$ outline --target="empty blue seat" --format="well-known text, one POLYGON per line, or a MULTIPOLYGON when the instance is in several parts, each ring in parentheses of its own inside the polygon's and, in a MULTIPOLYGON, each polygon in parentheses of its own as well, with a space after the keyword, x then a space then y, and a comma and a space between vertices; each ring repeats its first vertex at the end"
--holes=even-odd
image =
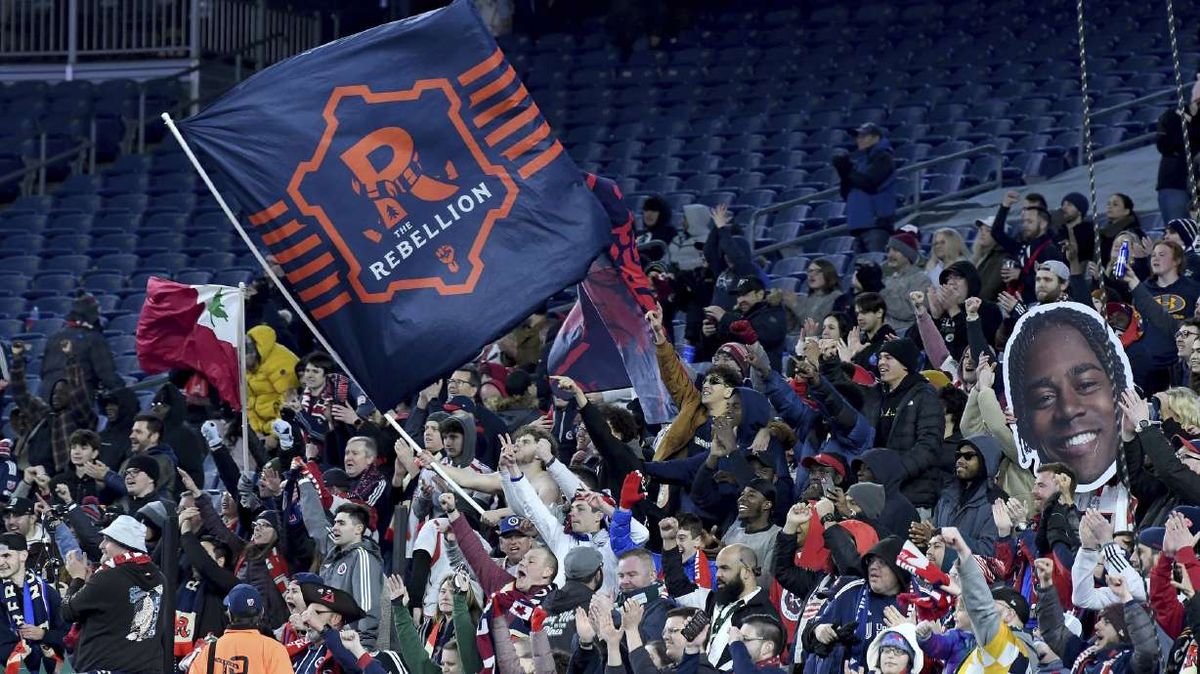
POLYGON ((84 275, 82 279, 82 286, 91 293, 109 293, 114 292, 124 287, 125 278, 121 273, 112 271, 94 271, 84 275))
POLYGON ((136 353, 136 337, 131 334, 110 337, 106 340, 114 356, 120 356, 136 353))
POLYGON ((45 260, 44 260, 40 268, 44 271, 59 271, 70 272, 76 275, 80 275, 84 272, 87 271, 91 264, 91 258, 85 255, 59 255, 45 260))
POLYGON ((202 285, 211 283, 213 274, 209 271, 199 270, 191 270, 181 272, 177 274, 175 280, 180 283, 190 285, 202 285))
POLYGON ((131 253, 120 253, 118 254, 111 254, 102 256, 95 261, 95 269, 100 270, 116 271, 126 274, 130 274, 138 267, 140 258, 136 255, 131 253))
POLYGON ((855 249, 855 239, 851 236, 840 236, 826 239, 821 242, 818 251, 823 254, 852 254, 855 249))
POLYGON ((117 372, 123 375, 128 375, 139 379, 142 375, 137 355, 125 355, 114 358, 114 366, 117 372))
POLYGON ((244 283, 249 284, 254 278, 257 269, 243 268, 232 268, 218 271, 213 276, 212 283, 229 286, 236 286, 240 283, 244 283))
POLYGON ((180 253, 162 253, 155 253, 145 256, 141 265, 147 267, 182 270, 189 266, 189 258, 186 254, 180 253))
POLYGON ((130 294, 123 298, 118 306, 118 311, 140 312, 145 301, 146 292, 136 292, 130 294))
POLYGON ((38 257, 29 255, 19 255, 0 258, 0 270, 11 273, 17 273, 32 276, 40 267, 41 261, 38 257))
POLYGON ((31 290, 50 295, 59 294, 68 295, 78 288, 78 278, 74 273, 66 272, 44 272, 37 275, 31 286, 31 290))
POLYGON ((24 327, 24 322, 18 319, 11 318, 0 319, 0 338, 9 339, 13 336, 23 331, 24 327))
POLYGON ((106 328, 112 331, 128 334, 135 334, 139 316, 136 314, 124 314, 115 317, 108 321, 106 328))
POLYGON ((37 307, 43 316, 47 314, 57 317, 64 317, 70 310, 74 302, 74 298, 66 296, 50 296, 27 301, 28 305, 37 307))
POLYGON ((803 257, 788 257, 775 262, 770 269, 770 274, 775 277, 790 276, 799 279, 804 279, 807 275, 808 259, 803 257))

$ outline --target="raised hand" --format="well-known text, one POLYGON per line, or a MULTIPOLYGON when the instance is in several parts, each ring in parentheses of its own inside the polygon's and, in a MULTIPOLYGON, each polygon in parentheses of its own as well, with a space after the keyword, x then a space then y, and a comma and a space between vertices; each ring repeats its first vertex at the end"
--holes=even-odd
POLYGON ((667 517, 660 520, 658 525, 664 549, 672 549, 676 547, 676 539, 679 529, 679 523, 674 517, 667 517))
POLYGON ((1012 532, 1013 524, 1007 507, 1002 499, 998 498, 992 503, 992 514, 1000 536, 1003 537, 1008 535, 1012 532))
POLYGON ((575 609, 575 621, 576 631, 581 643, 587 644, 595 641, 596 635, 596 631, 589 618, 587 610, 584 607, 580 606, 575 609))
POLYGON ((1040 587, 1044 588, 1048 588, 1053 585, 1054 561, 1048 558, 1039 558, 1034 560, 1035 569, 1040 587))
POLYGON ((995 380, 996 364, 991 361, 990 357, 985 354, 980 357, 980 362, 976 369, 976 374, 977 378, 976 385, 982 389, 989 389, 994 386, 995 380))
POLYGON ((977 319, 983 301, 977 297, 968 297, 964 303, 964 308, 967 320, 973 320, 977 319))
POLYGON ((183 486, 185 491, 192 494, 196 498, 203 496, 203 491, 199 489, 192 477, 184 470, 180 468, 177 468, 177 473, 183 486))
POLYGON ((661 345, 667 341, 666 333, 662 321, 662 315, 661 308, 645 313, 645 317, 654 337, 655 344, 661 345))
POLYGON ((723 228, 729 225, 731 220, 728 210, 728 206, 722 203, 711 209, 710 212, 715 228, 723 228))
POLYGON ((447 492, 439 494, 438 503, 443 512, 452 520, 456 519, 459 514, 457 511, 456 497, 454 493, 447 492))
POLYGON ((1118 574, 1109 574, 1106 578, 1106 582, 1109 589, 1113 591, 1123 604, 1132 600, 1132 596, 1131 591, 1122 575, 1118 574))
POLYGON ((628 632, 634 632, 638 631, 644 616, 644 605, 634 600, 630 599, 623 604, 622 611, 622 628, 628 632))
POLYGON ((400 600, 404 603, 408 603, 408 594, 407 589, 401 576, 396 574, 385 577, 385 588, 388 594, 390 600, 394 602, 400 600))
POLYGON ((1008 190, 1005 194, 1002 200, 1002 205, 1009 208, 1017 202, 1020 198, 1020 193, 1015 190, 1008 190))

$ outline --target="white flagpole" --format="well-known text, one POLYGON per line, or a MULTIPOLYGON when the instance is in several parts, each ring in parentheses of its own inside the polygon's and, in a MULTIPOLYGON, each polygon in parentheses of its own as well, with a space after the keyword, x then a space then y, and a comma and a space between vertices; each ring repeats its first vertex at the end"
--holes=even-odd
POLYGON ((240 305, 237 329, 238 339, 239 379, 239 386, 241 409, 241 427, 243 450, 242 454, 243 460, 242 471, 249 471, 248 435, 249 431, 248 416, 248 388, 246 366, 246 341, 245 308, 246 286, 244 282, 238 282, 238 297, 240 305))
MULTIPOLYGON (((272 270, 267 262, 232 212, 227 203, 217 189, 168 113, 162 113, 161 118, 178 143, 230 222, 267 275, 281 292, 292 308, 296 316, 300 318, 339 367, 349 376, 350 372, 338 353, 323 336, 272 270)), ((452 489, 481 515, 485 511, 436 463, 430 466, 452 489)), ((417 453, 421 448, 394 419, 390 414, 384 414, 391 425, 412 448, 417 453)))

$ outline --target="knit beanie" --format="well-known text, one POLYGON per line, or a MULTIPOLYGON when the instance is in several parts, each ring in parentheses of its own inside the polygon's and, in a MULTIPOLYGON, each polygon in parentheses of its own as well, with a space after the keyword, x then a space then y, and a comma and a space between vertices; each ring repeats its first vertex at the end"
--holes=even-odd
POLYGON ((135 454, 128 459, 126 463, 126 468, 133 468, 146 474, 152 481, 157 482, 160 477, 160 470, 158 462, 152 457, 144 454, 135 454))
POLYGON ((723 354, 734 360, 740 370, 743 379, 747 378, 749 374, 749 352, 745 345, 735 342, 729 342, 720 346, 715 353, 719 354, 723 354))
POLYGON ((880 349, 880 353, 885 353, 891 356, 907 369, 911 373, 918 372, 919 359, 920 353, 915 344, 910 340, 906 338, 902 338, 884 342, 880 349))
POLYGON ((1087 216, 1089 207, 1089 199, 1082 194, 1077 192, 1071 192, 1064 196, 1062 200, 1064 202, 1069 202, 1085 217, 1087 216))
POLYGON ((1100 616, 1109 622, 1117 633, 1119 641, 1123 643, 1128 643, 1129 638, 1126 621, 1124 615, 1124 604, 1117 603, 1107 606, 1100 611, 1100 616))
POLYGON ((919 254, 919 243, 917 237, 911 233, 902 231, 892 235, 888 242, 887 247, 895 250, 901 254, 912 263, 918 262, 919 254))
POLYGON ((1166 226, 1167 230, 1173 231, 1179 236, 1182 241, 1183 247, 1187 250, 1194 250, 1198 236, 1200 236, 1200 225, 1194 220, 1186 218, 1171 219, 1166 226))
POLYGON ((848 488, 847 493, 860 507, 864 516, 869 519, 876 519, 882 514, 886 499, 886 494, 882 485, 869 482, 859 482, 848 488))
POLYGON ((857 265, 855 273, 863 292, 880 292, 883 287, 883 274, 881 266, 874 262, 862 262, 857 265))

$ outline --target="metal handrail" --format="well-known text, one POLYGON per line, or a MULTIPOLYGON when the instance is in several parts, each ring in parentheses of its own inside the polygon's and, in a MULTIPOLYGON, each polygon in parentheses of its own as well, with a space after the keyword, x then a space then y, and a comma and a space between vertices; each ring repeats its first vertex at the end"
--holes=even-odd
MULTIPOLYGON (((1091 112, 1091 118, 1093 119, 1131 108, 1141 107, 1150 102, 1171 95, 1175 95, 1177 91, 1176 87, 1169 87, 1147 95, 1122 103, 1091 112)), ((1093 150, 1093 157, 1106 156, 1123 150, 1141 146, 1148 140, 1154 138, 1155 134, 1151 133, 1138 136, 1104 148, 1097 148, 1093 150)), ((1082 165, 1084 161, 1084 149, 1081 143, 1077 150, 1077 165, 1082 165)), ((1191 83, 1188 84, 1189 91, 1191 83)))
MULTIPOLYGON (((993 189, 1000 189, 1003 184, 1003 169, 1002 162, 997 168, 995 183, 983 184, 949 193, 923 202, 920 199, 920 180, 914 181, 914 203, 898 209, 897 216, 907 215, 928 207, 993 189)), ((896 177, 922 172, 926 169, 945 162, 982 154, 992 155, 1002 158, 1003 154, 998 146, 988 144, 904 166, 896 170, 896 177)), ((818 192, 757 209, 750 219, 752 230, 756 221, 761 215, 777 212, 793 206, 822 200, 840 194, 840 188, 829 188, 818 192)), ((848 226, 840 225, 814 233, 810 233, 784 242, 779 242, 754 250, 755 255, 765 254, 793 246, 804 242, 848 232, 848 226)), ((756 232, 751 231, 751 237, 755 238, 756 232)))

